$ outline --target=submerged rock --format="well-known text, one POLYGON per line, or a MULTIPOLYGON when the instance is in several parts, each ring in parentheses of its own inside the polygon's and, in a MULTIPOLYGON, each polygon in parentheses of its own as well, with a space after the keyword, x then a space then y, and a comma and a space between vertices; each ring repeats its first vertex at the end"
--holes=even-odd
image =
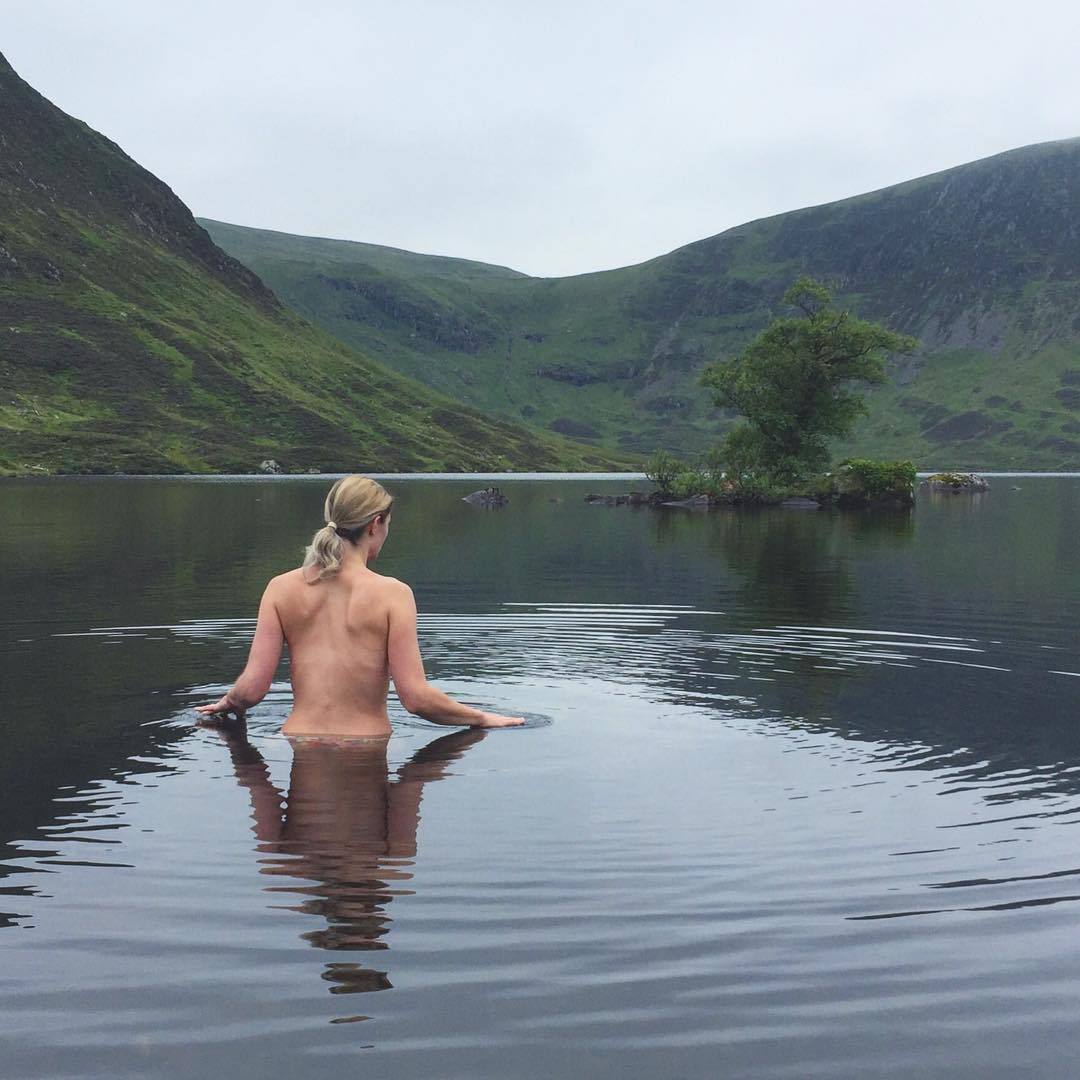
POLYGON ((665 507, 692 509, 708 509, 714 504, 714 500, 707 494, 703 493, 689 498, 680 500, 666 501, 660 504, 665 507))
POLYGON ((628 493, 618 494, 603 494, 589 493, 583 499, 588 503, 594 505, 616 506, 625 505, 637 507, 655 504, 653 498, 641 492, 633 491, 628 493))
POLYGON ((501 508, 509 504, 509 499, 496 487, 492 487, 475 491, 464 497, 462 501, 474 507, 489 509, 501 508))

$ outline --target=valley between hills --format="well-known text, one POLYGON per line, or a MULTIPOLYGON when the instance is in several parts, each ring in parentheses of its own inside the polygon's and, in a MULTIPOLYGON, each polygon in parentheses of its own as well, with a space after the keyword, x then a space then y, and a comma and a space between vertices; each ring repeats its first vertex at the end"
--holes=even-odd
POLYGON ((781 310, 780 296, 804 272, 827 282, 845 307, 920 339, 916 354, 891 361, 888 383, 867 396, 868 412, 842 454, 912 460, 921 468, 1071 469, 1080 467, 1080 139, 1023 148, 847 200, 757 220, 635 266, 566 278, 534 278, 503 267, 339 240, 303 237, 203 220, 217 244, 260 275, 286 303, 337 338, 477 409, 609 449, 644 455, 659 447, 690 456, 705 449, 733 419, 717 414, 697 380, 706 363, 734 355, 781 310))
POLYGON ((691 458, 711 445, 735 418, 715 411, 697 380, 706 363, 732 357, 781 310, 781 295, 794 278, 807 272, 830 285, 842 305, 920 340, 916 353, 890 361, 888 383, 867 395, 868 412, 840 454, 912 460, 921 468, 1069 470, 1080 466, 1080 139, 1035 145, 842 201, 748 223, 636 266, 565 278, 535 278, 504 267, 341 240, 310 238, 195 218, 170 189, 108 139, 49 103, 0 61, 0 473, 251 472, 272 458, 286 471, 450 471, 634 469, 659 447, 691 458))

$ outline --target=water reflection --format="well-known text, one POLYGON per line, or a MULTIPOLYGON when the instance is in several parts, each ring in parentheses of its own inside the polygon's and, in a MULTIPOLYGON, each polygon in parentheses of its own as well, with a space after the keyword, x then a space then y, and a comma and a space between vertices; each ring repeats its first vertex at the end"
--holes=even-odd
POLYGON ((720 558, 742 584, 736 592, 737 608, 754 623, 790 621, 826 625, 849 615, 858 603, 854 554, 864 560, 873 549, 907 547, 914 540, 914 516, 910 511, 850 512, 764 510, 756 511, 720 511, 706 515, 677 512, 654 515, 653 538, 657 548, 701 547, 720 558))
MULTIPOLYGON (((260 750, 249 740, 243 723, 213 724, 228 748, 238 783, 249 791, 262 873, 282 880, 265 888, 268 893, 300 898, 297 902, 274 906, 322 918, 326 925, 300 934, 314 947, 336 953, 384 951, 391 918, 387 909, 396 897, 411 894, 404 884, 411 880, 424 785, 447 777, 447 767, 487 734, 470 728, 441 736, 421 748, 391 776, 387 759, 387 739, 345 744, 295 740, 288 793, 273 784, 270 770, 260 750)), ((355 962, 328 961, 322 975, 333 994, 363 993, 393 988, 387 972, 355 962)))
POLYGON ((921 500, 913 518, 847 514, 670 516, 585 506, 573 485, 515 490, 506 514, 476 514, 459 501, 466 484, 401 483, 402 519, 384 571, 416 584, 429 674, 456 692, 501 706, 524 694, 558 721, 523 754, 516 739, 489 743, 475 795, 518 798, 519 813, 491 816, 481 836, 470 809, 451 797, 427 825, 459 840, 442 850, 426 835, 423 875, 414 866, 420 793, 477 734, 440 738, 399 769, 400 756, 300 753, 287 778, 260 737, 287 713, 287 680, 227 750, 191 734, 189 705, 244 661, 261 584, 299 555, 326 487, 318 483, 70 482, 7 490, 14 513, 0 515, 0 844, 0 931, 6 1075, 210 1076, 222 1071, 341 1076, 368 1038, 372 1069, 415 1075, 506 1075, 576 1075, 586 1055, 610 1076, 691 1076, 1058 1075, 1075 1050, 1073 984, 1080 780, 1076 751, 1079 484, 1024 480, 1021 492, 1000 484, 983 502, 921 500), (406 908, 409 943, 389 932, 396 899, 412 888, 423 892, 406 908), (219 811, 251 798, 256 839, 219 811))

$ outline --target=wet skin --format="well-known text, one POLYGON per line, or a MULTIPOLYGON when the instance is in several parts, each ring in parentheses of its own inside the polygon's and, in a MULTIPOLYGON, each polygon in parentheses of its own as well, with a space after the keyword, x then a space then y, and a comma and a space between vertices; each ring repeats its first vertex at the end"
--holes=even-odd
POLYGON ((520 726, 524 719, 485 712, 457 702, 427 682, 417 638, 417 612, 412 590, 403 582, 377 574, 371 568, 388 536, 390 514, 375 518, 356 541, 343 541, 341 567, 336 573, 317 579, 313 568, 298 568, 272 579, 263 594, 247 666, 232 689, 216 703, 199 707, 200 714, 242 714, 266 695, 286 644, 289 649, 294 706, 282 729, 286 735, 314 735, 362 738, 389 736, 391 729, 385 705, 390 679, 405 709, 435 723, 484 727, 520 726))

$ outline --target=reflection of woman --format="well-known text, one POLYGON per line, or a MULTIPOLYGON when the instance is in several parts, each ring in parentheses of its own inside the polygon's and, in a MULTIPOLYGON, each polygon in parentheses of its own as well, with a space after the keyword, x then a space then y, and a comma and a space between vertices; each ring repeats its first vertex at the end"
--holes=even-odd
POLYGON ((371 568, 387 538, 393 499, 378 483, 366 477, 348 476, 333 484, 324 506, 326 524, 315 533, 302 566, 272 579, 264 591, 248 662, 236 684, 218 702, 198 708, 203 714, 241 713, 261 700, 269 690, 285 641, 289 648, 294 706, 282 730, 291 737, 386 738, 391 732, 385 703, 390 678, 406 710, 437 723, 491 727, 521 724, 523 720, 481 711, 454 701, 427 682, 417 640, 415 603, 411 589, 402 582, 375 573, 371 568))
MULTIPOLYGON (((290 909, 326 919, 326 926, 301 935, 315 947, 341 952, 386 949, 384 938, 390 921, 385 908, 412 877, 410 870, 414 856, 423 784, 446 777, 446 767, 486 733, 471 729, 443 735, 419 750, 389 778, 385 740, 356 741, 344 746, 313 740, 296 743, 287 798, 273 783, 260 751, 248 741, 244 724, 229 723, 217 727, 230 750, 237 780, 250 792, 256 838, 263 856, 261 872, 284 879, 267 891, 304 897, 290 909)), ((350 963, 330 963, 322 976, 334 984, 332 994, 386 989, 391 985, 385 973, 350 963)))

